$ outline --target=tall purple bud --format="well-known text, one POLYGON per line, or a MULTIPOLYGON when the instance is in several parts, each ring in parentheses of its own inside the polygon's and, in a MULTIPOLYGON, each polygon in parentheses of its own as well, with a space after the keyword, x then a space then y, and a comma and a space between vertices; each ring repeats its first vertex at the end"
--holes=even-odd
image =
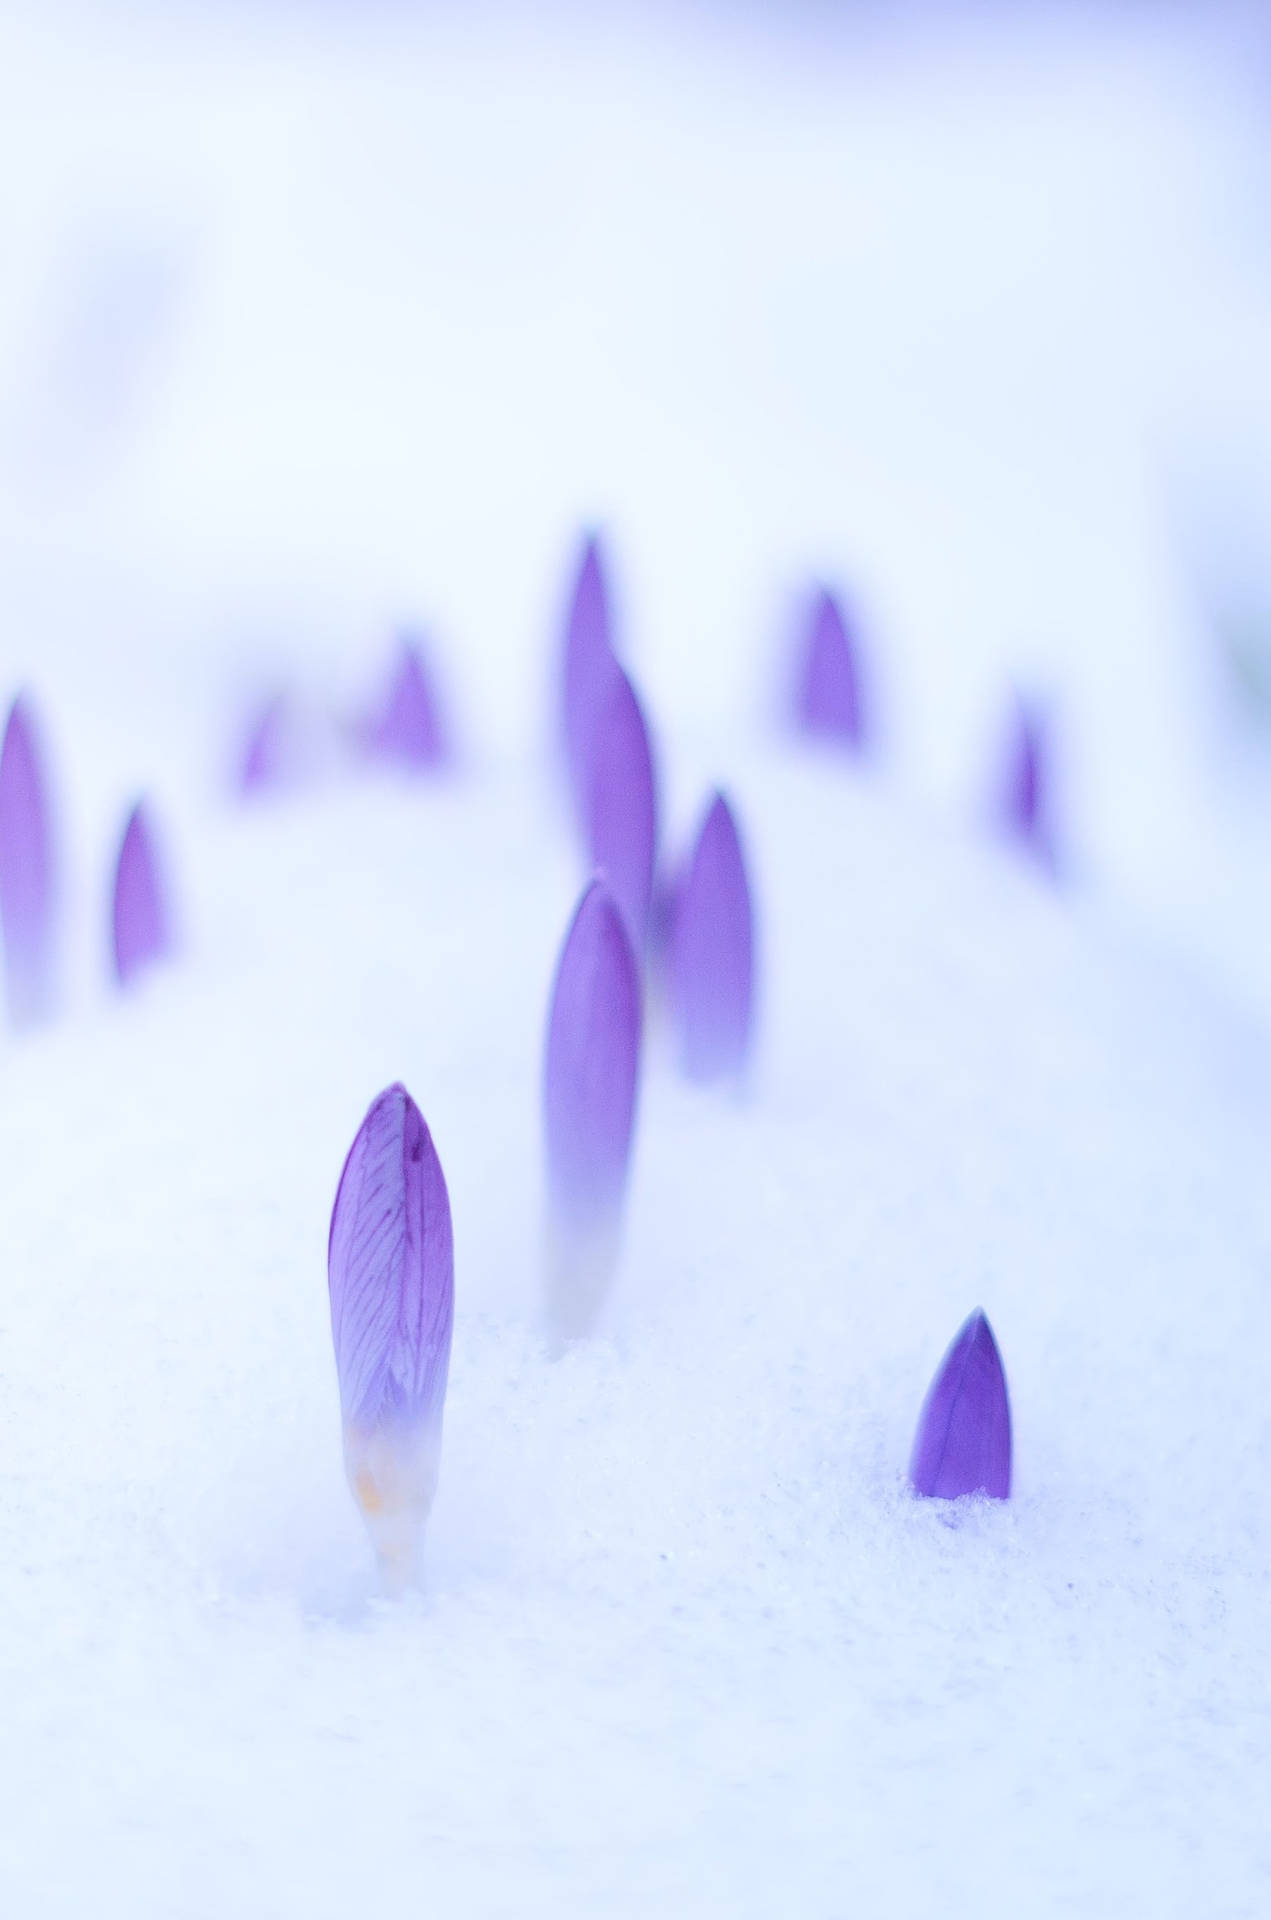
POLYGON ((418 643, 404 636, 383 712, 370 730, 370 744, 375 756, 415 772, 433 771, 445 765, 451 756, 435 689, 418 643))
POLYGON ((1000 806, 1001 821, 1008 835, 1027 850, 1047 870, 1053 872, 1056 865, 1053 834, 1049 745, 1046 723, 1038 708, 1017 699, 1011 722, 1000 806))
POLYGON ((409 1577, 437 1485, 453 1320, 453 1237, 447 1185, 427 1126, 405 1087, 397 1082, 373 1101, 351 1147, 340 1178, 330 1225, 328 1263, 331 1322, 343 1421, 344 1457, 349 1483, 389 1582, 398 1587, 409 1577))
POLYGON ((587 819, 596 729, 607 707, 618 664, 613 651, 609 597, 599 539, 593 535, 585 543, 567 619, 562 680, 564 746, 571 793, 576 816, 585 825, 587 819))
POLYGON ((609 698, 595 729, 587 817, 588 849, 592 865, 602 874, 623 916, 635 955, 644 956, 653 886, 656 844, 656 805, 652 756, 648 732, 638 699, 627 676, 615 664, 609 698))
POLYGON ((734 816, 724 795, 716 793, 705 817, 676 900, 670 952, 670 995, 683 1071, 693 1080, 710 1081, 741 1076, 751 1048, 753 1008, 753 916, 750 888, 734 816))
POLYGON ((28 704, 19 696, 10 709, 0 753, 0 921, 3 927, 9 1014, 16 1024, 27 1024, 50 1012, 55 995, 54 962, 54 927, 56 904, 49 803, 38 739, 28 704))
POLYGON ((817 593, 808 616, 796 693, 796 718, 801 731, 858 752, 866 743, 866 728, 856 644, 837 600, 827 589, 817 593))
POLYGON ((921 1495, 949 1498, 980 1491, 1002 1500, 1009 1496, 1011 1480, 1011 1419, 1006 1382, 998 1349, 986 1315, 979 1309, 967 1319, 943 1359, 923 1405, 910 1466, 910 1480, 921 1495))
POLYGON ((145 803, 139 800, 128 817, 116 867, 113 900, 113 950, 116 979, 126 986, 153 963, 167 956, 171 948, 171 934, 165 895, 145 803))
POLYGON ((639 1072, 642 1016, 639 972, 622 918, 604 882, 594 880, 581 899, 559 958, 549 1015, 544 1078, 544 1110, 548 1199, 548 1315, 553 1332, 564 1339, 586 1334, 594 1324, 616 1267, 632 1140, 639 1072))

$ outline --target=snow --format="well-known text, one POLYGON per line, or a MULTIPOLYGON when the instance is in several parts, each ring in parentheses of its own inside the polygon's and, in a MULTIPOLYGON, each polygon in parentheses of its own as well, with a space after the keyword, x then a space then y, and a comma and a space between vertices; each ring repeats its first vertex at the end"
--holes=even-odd
POLYGON ((1265 259, 1235 211, 1261 163, 1237 59, 1257 17, 937 25, 911 40, 870 20, 604 14, 586 28, 499 12, 155 19, 7 16, 2 149, 28 187, 6 263, 0 530, 8 672, 33 686, 60 795, 70 926, 62 1019, 5 1044, 0 1081, 0 1897, 13 1913, 151 1916, 542 1915, 1257 1915, 1271 1887, 1266 1660, 1271 1058, 1265 755, 1227 700, 1166 519, 1164 460, 1232 418, 1267 302, 1265 259), (762 1046, 744 1101, 686 1088, 653 1006, 625 1253, 600 1337, 552 1360, 541 1325, 540 1047, 555 954, 583 879, 544 742, 570 540, 590 512, 611 530, 628 660, 656 727, 672 852, 721 780, 745 831, 758 902, 762 1046), (342 1159, 371 1096, 400 1076, 424 1110, 448 1176, 456 1235, 456 1322, 441 1479, 418 1593, 386 1601, 344 1480, 324 1281, 327 1222, 342 1159), (782 594, 815 565, 858 587, 886 730, 863 767, 797 748, 771 722, 782 594), (990 1313, 1013 1395, 1017 1486, 1008 1502, 920 1503, 903 1479, 921 1399, 947 1342, 974 1305, 990 1313), (988 836, 981 815, 1011 672, 1053 688, 1070 745, 1061 767, 1071 882, 1057 890, 988 836), (335 722, 374 703, 392 664, 391 619, 428 615, 461 751, 453 778, 413 783, 349 766, 335 722), (151 793, 183 937, 175 962, 122 999, 105 977, 106 878, 128 799, 151 793), (30 378, 32 340, 63 337, 133 258, 150 264, 119 336, 118 415, 30 378), (273 802, 235 804, 226 775, 249 693, 291 680, 315 729, 313 777, 273 802))

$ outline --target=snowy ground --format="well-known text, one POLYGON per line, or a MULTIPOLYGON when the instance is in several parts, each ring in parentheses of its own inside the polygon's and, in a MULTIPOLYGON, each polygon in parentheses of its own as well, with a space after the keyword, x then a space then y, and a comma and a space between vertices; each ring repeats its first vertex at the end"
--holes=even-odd
POLYGON ((3 1048, 0 1133, 0 1901, 21 1915, 333 1917, 405 1905, 444 1916, 1258 1916, 1271 1902, 1267 1355, 1271 1347, 1271 961, 1266 750, 1223 682, 1197 574, 1271 594, 1243 528, 1266 476, 1266 105, 1244 89, 1255 16, 1127 15, 881 29, 873 17, 633 14, 383 13, 65 14, 0 17, 0 151, 7 173, 0 338, 0 543, 5 671, 38 699, 61 796, 70 922, 63 1019, 3 1048), (538 1071, 551 965, 581 878, 546 758, 554 627, 576 524, 597 515, 613 533, 628 655, 657 725, 673 847, 714 780, 727 780, 751 842, 761 924, 763 1041, 746 1104, 686 1091, 651 1031, 626 1256, 602 1339, 553 1363, 540 1331, 538 1071), (325 1232, 341 1160, 370 1096, 401 1076, 426 1112, 452 1188, 457 1254, 455 1343, 443 1470, 420 1594, 384 1603, 343 1480, 325 1294, 325 1232), (452 782, 413 788, 329 761, 304 792, 237 808, 223 778, 246 693, 290 675, 318 712, 372 698, 399 612, 430 618, 464 757, 452 782), (768 719, 785 594, 813 566, 860 588, 883 728, 873 763, 853 772, 782 743, 768 719), (957 1323, 978 1303, 992 1316, 1014 1396, 1017 1485, 1009 1505, 917 1503, 902 1478, 922 1393, 957 1323), (1057 893, 988 840, 978 819, 1010 675, 1055 695, 1071 884, 1057 893), (184 934, 181 962, 125 1003, 103 981, 105 870, 127 796, 144 785, 159 811, 184 934), (1240 493, 1220 527, 1186 502, 1240 493))

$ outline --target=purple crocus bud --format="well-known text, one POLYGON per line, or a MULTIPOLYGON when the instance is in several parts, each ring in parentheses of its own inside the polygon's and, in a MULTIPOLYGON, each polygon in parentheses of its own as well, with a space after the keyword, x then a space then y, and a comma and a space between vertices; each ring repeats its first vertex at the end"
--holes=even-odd
POLYGON ((55 992, 53 951, 55 890, 49 806, 38 739, 27 701, 19 696, 10 709, 0 753, 0 921, 3 925, 8 1003, 13 1021, 21 1025, 50 1012, 55 992))
POLYGON ((797 723, 803 732, 858 751, 864 746, 866 737, 858 660, 854 640, 836 598, 826 589, 816 595, 808 618, 796 695, 797 723))
POLYGON ((701 1082, 739 1076, 746 1065, 752 1037, 753 958, 753 919, 750 889, 734 816, 724 795, 716 792, 703 823, 677 896, 670 950, 670 994, 683 1070, 688 1077, 701 1082))
POLYGON ((615 663, 609 699, 595 729, 587 819, 589 855, 594 868, 602 874, 623 916, 636 956, 644 955, 653 885, 656 843, 656 804, 651 748, 643 712, 628 677, 615 663))
POLYGON ((139 800, 128 817, 116 866, 113 901, 113 943, 115 972, 120 985, 129 985, 146 967, 170 953, 171 936, 165 897, 148 816, 143 802, 139 800))
POLYGON ((387 1575, 395 1586, 407 1579, 436 1490, 453 1321, 453 1238, 447 1186, 427 1125, 404 1086, 397 1082, 373 1101, 351 1147, 341 1175, 330 1224, 328 1263, 331 1322, 343 1421, 345 1466, 350 1486, 387 1575))
POLYGON ((609 599, 599 538, 593 535, 585 543, 567 620, 562 681, 563 697, 563 734, 568 775, 576 816, 586 826, 596 729, 608 704, 617 667, 613 651, 609 599))
POLYGON ((967 1319, 945 1355, 923 1405, 910 1466, 910 1478, 917 1493, 947 1499, 982 1490, 995 1498, 1008 1498, 1011 1479, 1011 1419, 1006 1382, 996 1342, 985 1314, 979 1309, 967 1319))
POLYGON ((256 715, 248 735, 239 775, 239 787, 244 796, 252 796, 277 786, 285 776, 288 705, 285 695, 279 694, 269 699, 256 715))
POLYGON ((383 712, 370 730, 370 748, 376 756, 415 772, 436 770, 448 762, 450 754, 435 690, 418 643, 407 635, 401 641, 399 656, 383 712))
POLYGON ((1041 711, 1022 699, 1017 699, 1012 718, 1000 807, 1002 823, 1008 835, 1025 848, 1046 869, 1053 872, 1056 863, 1051 818, 1051 788, 1047 730, 1041 711))
POLYGON ((595 880, 584 893, 565 941, 556 972, 548 1025, 544 1081, 544 1109, 548 1198, 548 1310, 554 1332, 567 1339, 588 1332, 593 1325, 616 1266, 631 1147, 639 1072, 642 1015, 639 973, 623 920, 605 883, 595 880))

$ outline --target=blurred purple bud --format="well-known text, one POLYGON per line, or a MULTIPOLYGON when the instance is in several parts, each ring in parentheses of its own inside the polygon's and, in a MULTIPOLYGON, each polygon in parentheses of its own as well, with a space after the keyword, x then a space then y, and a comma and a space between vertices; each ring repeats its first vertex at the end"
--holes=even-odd
POLYGON ((172 945, 164 892, 149 820, 143 801, 135 805, 126 824, 116 867, 113 902, 113 938, 115 974, 120 984, 127 985, 152 963, 166 956, 172 945))
POLYGON ((390 1086, 371 1105, 350 1150, 341 1175, 331 1219, 328 1259, 331 1322, 343 1420, 345 1460, 350 1486, 386 1569, 405 1577, 436 1490, 453 1321, 453 1246, 451 1216, 445 1179, 426 1123, 403 1085, 390 1086))
POLYGON ((601 548, 596 535, 585 542, 566 626, 563 678, 563 732, 568 775, 576 816, 586 824, 596 730, 608 704, 617 665, 612 647, 611 624, 601 548))
POLYGON ((676 901, 670 956, 670 991, 683 1071, 693 1080, 708 1081, 740 1075, 748 1057, 752 1033, 753 960, 753 919, 750 889, 734 816, 723 794, 716 793, 702 826, 676 901))
POLYGON ((1000 807, 1001 821, 1008 835, 1022 845, 1046 870, 1053 872, 1056 865, 1051 818, 1051 787, 1048 730, 1040 710, 1018 698, 1012 716, 1000 807))
POLYGON ((639 973, 622 919, 604 883, 595 880, 583 895, 565 941, 556 972, 548 1024, 544 1082, 544 1106, 549 1220, 549 1312, 557 1330, 569 1336, 590 1330, 615 1267, 630 1156, 639 1073, 642 1015, 639 973))
POLYGON ((284 773, 287 703, 285 695, 279 694, 270 698, 259 710, 251 725, 242 759, 238 782, 240 790, 247 797, 279 785, 284 773))
POLYGON ((808 617, 796 698, 797 723, 803 732, 839 743, 848 749, 861 750, 866 739, 859 666, 855 643, 836 598, 826 589, 816 595, 808 617))
POLYGON ((966 1320, 943 1359, 923 1405, 910 1466, 910 1479, 918 1494, 951 1499, 980 1490, 1002 1500, 1009 1496, 1011 1477, 1011 1421, 1007 1388, 999 1352, 986 1316, 979 1309, 966 1320))
POLYGON ((404 636, 384 710, 369 732, 370 747, 375 756, 414 771, 435 770, 447 764, 451 756, 434 686, 417 641, 404 636))
POLYGON ((656 806, 651 749, 645 719, 629 679, 615 663, 610 696, 595 730, 587 819, 589 852, 592 865, 603 876, 624 918, 637 959, 644 955, 652 894, 656 843, 656 806))
POLYGON ((19 696, 10 709, 0 753, 0 920, 3 926, 8 1004, 14 1023, 25 1024, 50 1012, 54 997, 54 923, 56 904, 49 805, 39 743, 28 704, 19 696))

